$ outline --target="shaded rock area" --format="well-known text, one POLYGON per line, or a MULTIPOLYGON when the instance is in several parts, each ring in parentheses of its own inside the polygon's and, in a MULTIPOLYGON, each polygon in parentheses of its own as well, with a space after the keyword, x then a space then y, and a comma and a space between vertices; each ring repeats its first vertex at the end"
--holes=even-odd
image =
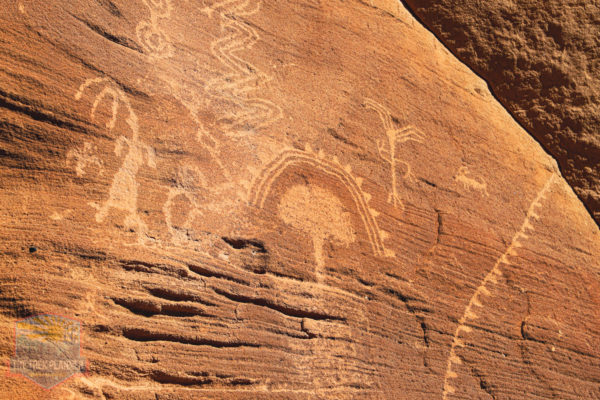
MULTIPOLYGON (((184 0, 20 0, 0 8, 0 244, 0 372, 0 398, 47 399, 600 399, 600 231, 554 162, 488 91, 486 83, 459 61, 399 3, 389 1, 249 0, 192 1, 184 0), (48 390, 8 369, 15 352, 16 322, 34 315, 57 315, 80 322, 81 353, 88 370, 48 390)), ((42 329, 29 337, 57 344, 57 334, 42 329)))
POLYGON ((467 0, 452 1, 422 0, 404 0, 425 25, 435 33, 455 54, 488 82, 497 98, 511 113, 544 147, 557 160, 566 179, 600 225, 600 5, 596 2, 583 0, 566 2, 557 0, 539 2, 502 0, 483 1, 467 0))

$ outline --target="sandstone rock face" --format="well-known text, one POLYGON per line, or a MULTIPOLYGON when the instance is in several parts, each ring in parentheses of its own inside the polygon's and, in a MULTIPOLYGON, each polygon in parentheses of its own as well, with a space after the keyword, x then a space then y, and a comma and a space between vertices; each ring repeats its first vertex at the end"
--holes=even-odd
POLYGON ((600 5, 596 2, 579 0, 567 2, 554 0, 540 2, 496 0, 489 1, 461 0, 457 1, 405 0, 419 17, 454 53, 488 81, 494 93, 526 129, 556 158, 565 177, 600 225, 600 69, 600 5))
POLYGON ((81 354, 88 362, 88 371, 48 391, 13 373, 0 380, 0 398, 112 399, 600 399, 600 232, 551 159, 490 94, 485 83, 458 61, 398 3, 381 1, 138 0, 20 1, 7 3, 1 10, 0 105, 0 243, 0 354, 3 373, 15 351, 15 321, 38 313, 59 315, 81 321, 81 354))

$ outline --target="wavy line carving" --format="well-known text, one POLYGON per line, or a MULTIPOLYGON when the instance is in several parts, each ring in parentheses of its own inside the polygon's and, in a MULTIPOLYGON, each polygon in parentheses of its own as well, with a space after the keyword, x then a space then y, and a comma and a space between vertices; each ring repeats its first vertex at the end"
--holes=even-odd
POLYGON ((254 93, 269 82, 271 78, 247 60, 243 59, 239 54, 245 51, 251 51, 253 47, 260 39, 258 32, 241 18, 259 13, 261 2, 252 5, 250 0, 225 0, 217 3, 210 7, 206 7, 203 11, 211 17, 215 11, 220 17, 222 35, 212 42, 210 47, 212 55, 217 58, 229 71, 207 82, 205 89, 207 93, 218 101, 225 102, 233 105, 236 111, 230 113, 226 117, 229 127, 223 133, 236 137, 245 136, 278 120, 282 115, 281 109, 271 101, 260 97, 254 93))

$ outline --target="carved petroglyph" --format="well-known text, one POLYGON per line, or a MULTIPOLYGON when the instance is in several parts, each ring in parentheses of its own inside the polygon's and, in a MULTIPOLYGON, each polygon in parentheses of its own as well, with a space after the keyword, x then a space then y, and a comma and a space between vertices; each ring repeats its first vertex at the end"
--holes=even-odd
POLYGON ((68 209, 60 213, 58 211, 54 211, 49 217, 51 220, 55 221, 59 221, 64 219, 71 215, 73 212, 73 210, 72 209, 68 209))
POLYGON ((150 20, 140 22, 136 28, 136 34, 143 48, 150 57, 157 58, 166 58, 171 56, 173 51, 168 35, 160 27, 160 20, 169 17, 171 12, 171 0, 141 0, 148 8, 150 12, 150 20))
POLYGON ((398 127, 400 123, 392 117, 391 113, 387 108, 373 100, 369 99, 365 99, 365 106, 377 112, 383 124, 387 138, 387 143, 380 141, 377 142, 378 151, 381 158, 389 164, 391 173, 391 191, 387 201, 396 207, 404 208, 404 205, 398 193, 397 170, 399 164, 405 165, 406 170, 403 177, 408 180, 413 180, 410 164, 397 158, 397 145, 409 141, 422 142, 424 138, 424 134, 417 128, 408 124, 404 124, 398 127))
POLYGON ((255 14, 260 10, 261 2, 254 3, 250 0, 227 0, 218 2, 203 10, 210 18, 216 13, 220 19, 221 27, 221 36, 212 42, 210 47, 212 55, 216 58, 227 68, 227 72, 207 82, 205 89, 208 94, 219 102, 232 106, 228 113, 220 120, 228 121, 222 132, 233 137, 245 136, 252 133, 261 128, 269 125, 281 117, 282 113, 280 108, 269 100, 259 97, 254 93, 269 82, 271 78, 257 67, 241 57, 239 53, 252 50, 253 46, 259 41, 260 37, 255 29, 242 19, 255 14))
POLYGON ((80 177, 85 175, 87 169, 90 168, 97 170, 99 175, 103 175, 104 171, 103 164, 101 160, 95 155, 99 152, 96 146, 89 142, 85 142, 82 149, 71 149, 67 154, 67 159, 69 164, 74 163, 76 174, 80 177))
POLYGON ((102 222, 112 209, 126 212, 125 223, 126 228, 136 232, 140 242, 144 241, 147 230, 146 225, 138 213, 137 205, 138 189, 137 175, 141 167, 146 164, 152 168, 156 168, 154 149, 140 141, 138 119, 126 95, 113 82, 106 78, 88 79, 79 89, 75 96, 75 100, 80 100, 86 90, 93 85, 105 85, 92 104, 91 119, 95 120, 95 113, 100 101, 107 97, 112 98, 111 108, 112 114, 106 126, 110 130, 115 128, 120 106, 124 105, 127 116, 125 121, 131 131, 131 137, 121 136, 117 139, 114 150, 116 155, 123 158, 122 166, 114 176, 107 200, 101 205, 91 203, 90 205, 97 209, 96 222, 102 222))
MULTIPOLYGON (((170 0, 142 0, 150 12, 150 20, 140 22, 136 29, 137 36, 147 54, 155 61, 171 57, 174 55, 174 50, 171 40, 160 24, 162 20, 168 19, 171 15, 173 8, 170 0)), ((218 142, 206 128, 198 116, 198 111, 202 106, 206 106, 208 102, 199 95, 196 90, 173 79, 166 79, 162 77, 169 86, 174 97, 189 111, 191 116, 198 127, 196 138, 210 154, 214 161, 229 178, 229 173, 224 167, 219 155, 218 142)))
POLYGON ((297 185, 287 190, 280 201, 278 212, 279 217, 287 224, 308 234, 312 239, 317 267, 316 273, 318 282, 322 282, 322 269, 324 265, 323 252, 323 247, 326 240, 330 240, 336 243, 346 246, 355 241, 355 234, 352 228, 351 217, 348 212, 344 212, 342 203, 334 194, 329 191, 314 185, 297 185))
MULTIPOLYGON (((146 43, 144 47, 155 67, 151 72, 165 89, 185 107, 197 126, 196 139, 210 155, 214 164, 218 165, 225 179, 231 180, 233 172, 222 153, 230 138, 240 139, 256 133, 260 129, 281 118, 282 113, 280 108, 260 93, 272 78, 247 60, 260 38, 255 28, 244 19, 259 12, 261 2, 256 0, 202 1, 206 6, 197 8, 221 29, 215 35, 209 48, 212 60, 205 60, 185 45, 177 46, 165 31, 165 20, 174 16, 176 12, 170 1, 160 1, 144 0, 150 12, 150 19, 138 25, 139 42, 146 43), (180 73, 183 67, 186 74, 180 73)), ((155 87, 155 83, 144 79, 148 87, 155 87)))
POLYGON ((492 269, 485 277, 469 301, 455 331, 447 363, 447 367, 444 380, 443 399, 445 400, 451 395, 456 392, 456 388, 452 386, 450 381, 458 377, 457 372, 453 370, 453 366, 462 364, 462 360, 457 354, 457 349, 465 346, 464 342, 460 337, 462 333, 470 333, 473 329, 468 323, 478 318, 476 309, 482 307, 481 298, 491 296, 490 286, 497 283, 502 274, 501 267, 510 263, 509 257, 517 255, 517 249, 523 246, 522 242, 529 238, 529 234, 534 231, 533 220, 539 220, 541 216, 537 213, 537 209, 542 206, 542 202, 558 175, 553 174, 548 180, 531 204, 528 210, 524 221, 518 232, 514 235, 510 244, 506 251, 500 256, 492 269))
POLYGON ((221 159, 220 148, 220 144, 217 138, 209 131, 201 120, 199 115, 201 110, 206 109, 211 102, 204 96, 203 98, 201 89, 195 90, 176 80, 163 76, 162 79, 168 86, 172 95, 186 108, 197 127, 196 135, 196 139, 209 154, 212 160, 219 168, 226 178, 231 178, 231 174, 221 159))
POLYGON ((177 183, 176 187, 170 188, 167 200, 163 207, 164 218, 170 233, 173 243, 181 245, 189 241, 190 232, 193 230, 193 221, 202 215, 202 211, 197 198, 197 192, 200 187, 207 187, 207 182, 202 173, 195 167, 184 166, 178 171, 177 183), (190 203, 190 209, 187 214, 184 221, 180 226, 176 227, 173 221, 173 215, 172 210, 178 197, 183 197, 190 203))
POLYGON ((322 152, 314 153, 308 146, 306 151, 294 150, 287 150, 283 152, 264 168, 254 181, 250 190, 249 197, 250 204, 262 209, 273 185, 281 175, 290 167, 296 166, 305 167, 317 170, 335 178, 344 185, 356 206, 363 223, 374 253, 376 256, 394 257, 394 252, 385 248, 384 241, 388 237, 388 233, 380 229, 376 220, 379 213, 368 205, 372 196, 362 190, 363 178, 353 176, 351 165, 343 166, 336 157, 329 158, 322 152))
POLYGON ((467 166, 461 166, 458 171, 454 178, 456 182, 462 183, 463 187, 466 189, 478 191, 487 197, 489 197, 489 194, 487 190, 487 183, 481 178, 474 178, 470 177, 470 173, 467 166))

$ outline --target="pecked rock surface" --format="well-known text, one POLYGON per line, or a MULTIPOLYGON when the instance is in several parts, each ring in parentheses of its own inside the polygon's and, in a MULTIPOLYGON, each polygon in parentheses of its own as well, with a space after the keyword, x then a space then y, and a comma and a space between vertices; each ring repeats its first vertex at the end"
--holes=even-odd
POLYGON ((541 2, 496 0, 486 1, 462 0, 458 1, 406 0, 411 9, 454 53, 488 81, 497 98, 558 162, 566 179, 600 226, 600 72, 600 6, 597 2, 581 0, 571 1, 550 0, 541 2))
POLYGON ((37 314, 55 314, 81 321, 81 354, 88 362, 88 371, 48 391, 13 373, 0 379, 0 398, 64 399, 600 399, 600 236, 598 228, 550 158, 487 91, 486 84, 458 61, 398 3, 381 1, 135 0, 19 1, 1 7, 0 107, 0 364, 4 374, 15 349, 15 321, 37 314))

